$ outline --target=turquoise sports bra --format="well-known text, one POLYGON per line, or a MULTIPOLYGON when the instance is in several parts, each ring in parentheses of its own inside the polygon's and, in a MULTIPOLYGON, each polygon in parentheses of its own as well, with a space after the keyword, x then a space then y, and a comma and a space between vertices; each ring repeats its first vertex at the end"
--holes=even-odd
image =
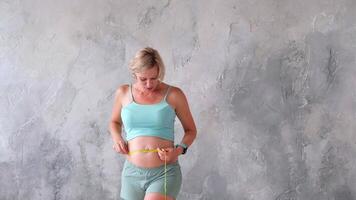
POLYGON ((132 93, 132 87, 130 83, 130 91, 132 99, 132 102, 122 108, 121 113, 121 117, 124 127, 126 134, 126 140, 130 140, 136 137, 141 136, 154 136, 165 139, 169 140, 174 141, 174 126, 175 118, 176 114, 173 108, 167 103, 166 98, 170 88, 169 86, 163 99, 159 103, 151 104, 139 104, 135 102, 132 93))

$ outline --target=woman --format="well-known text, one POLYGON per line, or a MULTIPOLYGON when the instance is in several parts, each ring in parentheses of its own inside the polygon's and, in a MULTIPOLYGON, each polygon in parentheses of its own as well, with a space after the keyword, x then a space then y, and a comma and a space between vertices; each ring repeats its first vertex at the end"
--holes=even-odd
POLYGON ((181 89, 162 82, 165 72, 165 67, 159 54, 155 49, 147 47, 139 51, 131 62, 130 67, 135 83, 128 85, 123 85, 118 88, 116 92, 115 99, 110 126, 110 130, 114 143, 113 147, 117 153, 123 154, 126 158, 122 173, 121 194, 122 198, 128 200, 161 200, 165 199, 170 200, 176 199, 180 189, 182 177, 178 161, 178 157, 185 153, 196 137, 196 127, 188 105, 187 99, 181 89), (174 146, 174 126, 175 116, 178 117, 184 129, 184 135, 181 142, 174 146), (126 134, 125 140, 122 134, 122 126, 125 130, 126 134))

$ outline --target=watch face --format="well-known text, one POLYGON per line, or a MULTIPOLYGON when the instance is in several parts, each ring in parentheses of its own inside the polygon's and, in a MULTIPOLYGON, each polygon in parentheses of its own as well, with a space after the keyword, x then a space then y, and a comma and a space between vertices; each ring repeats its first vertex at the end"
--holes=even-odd
POLYGON ((187 150, 187 148, 184 148, 182 154, 185 154, 187 150))
POLYGON ((185 154, 187 150, 187 146, 184 144, 180 145, 183 147, 183 151, 182 154, 185 154))

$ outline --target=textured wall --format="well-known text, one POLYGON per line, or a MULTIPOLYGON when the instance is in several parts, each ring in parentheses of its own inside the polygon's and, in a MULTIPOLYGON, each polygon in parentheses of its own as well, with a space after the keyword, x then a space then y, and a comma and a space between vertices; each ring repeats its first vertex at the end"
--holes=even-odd
MULTIPOLYGON (((159 49, 167 66, 167 82, 182 88, 187 94, 198 129, 198 138, 186 156, 181 157, 184 182, 178 199, 207 200, 227 199, 238 200, 356 200, 356 137, 355 133, 356 103, 356 60, 356 0, 248 0, 202 0, 198 1, 180 0, 149 0, 145 1, 115 0, 63 0, 59 1, 21 0, 0 0, 0 200, 25 199, 118 199, 123 158, 113 152, 108 127, 114 92, 117 86, 131 81, 127 67, 128 62, 139 48, 149 45, 159 49)), ((181 125, 176 123, 177 140, 182 136, 181 125)))

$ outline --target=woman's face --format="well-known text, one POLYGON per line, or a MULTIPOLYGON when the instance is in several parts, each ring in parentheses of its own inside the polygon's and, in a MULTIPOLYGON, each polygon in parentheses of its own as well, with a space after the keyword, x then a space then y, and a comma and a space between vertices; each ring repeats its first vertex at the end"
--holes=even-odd
POLYGON ((135 73, 137 83, 140 88, 141 89, 146 92, 151 92, 155 90, 159 83, 160 82, 158 78, 158 68, 156 65, 155 67, 145 70, 141 72, 135 73))

